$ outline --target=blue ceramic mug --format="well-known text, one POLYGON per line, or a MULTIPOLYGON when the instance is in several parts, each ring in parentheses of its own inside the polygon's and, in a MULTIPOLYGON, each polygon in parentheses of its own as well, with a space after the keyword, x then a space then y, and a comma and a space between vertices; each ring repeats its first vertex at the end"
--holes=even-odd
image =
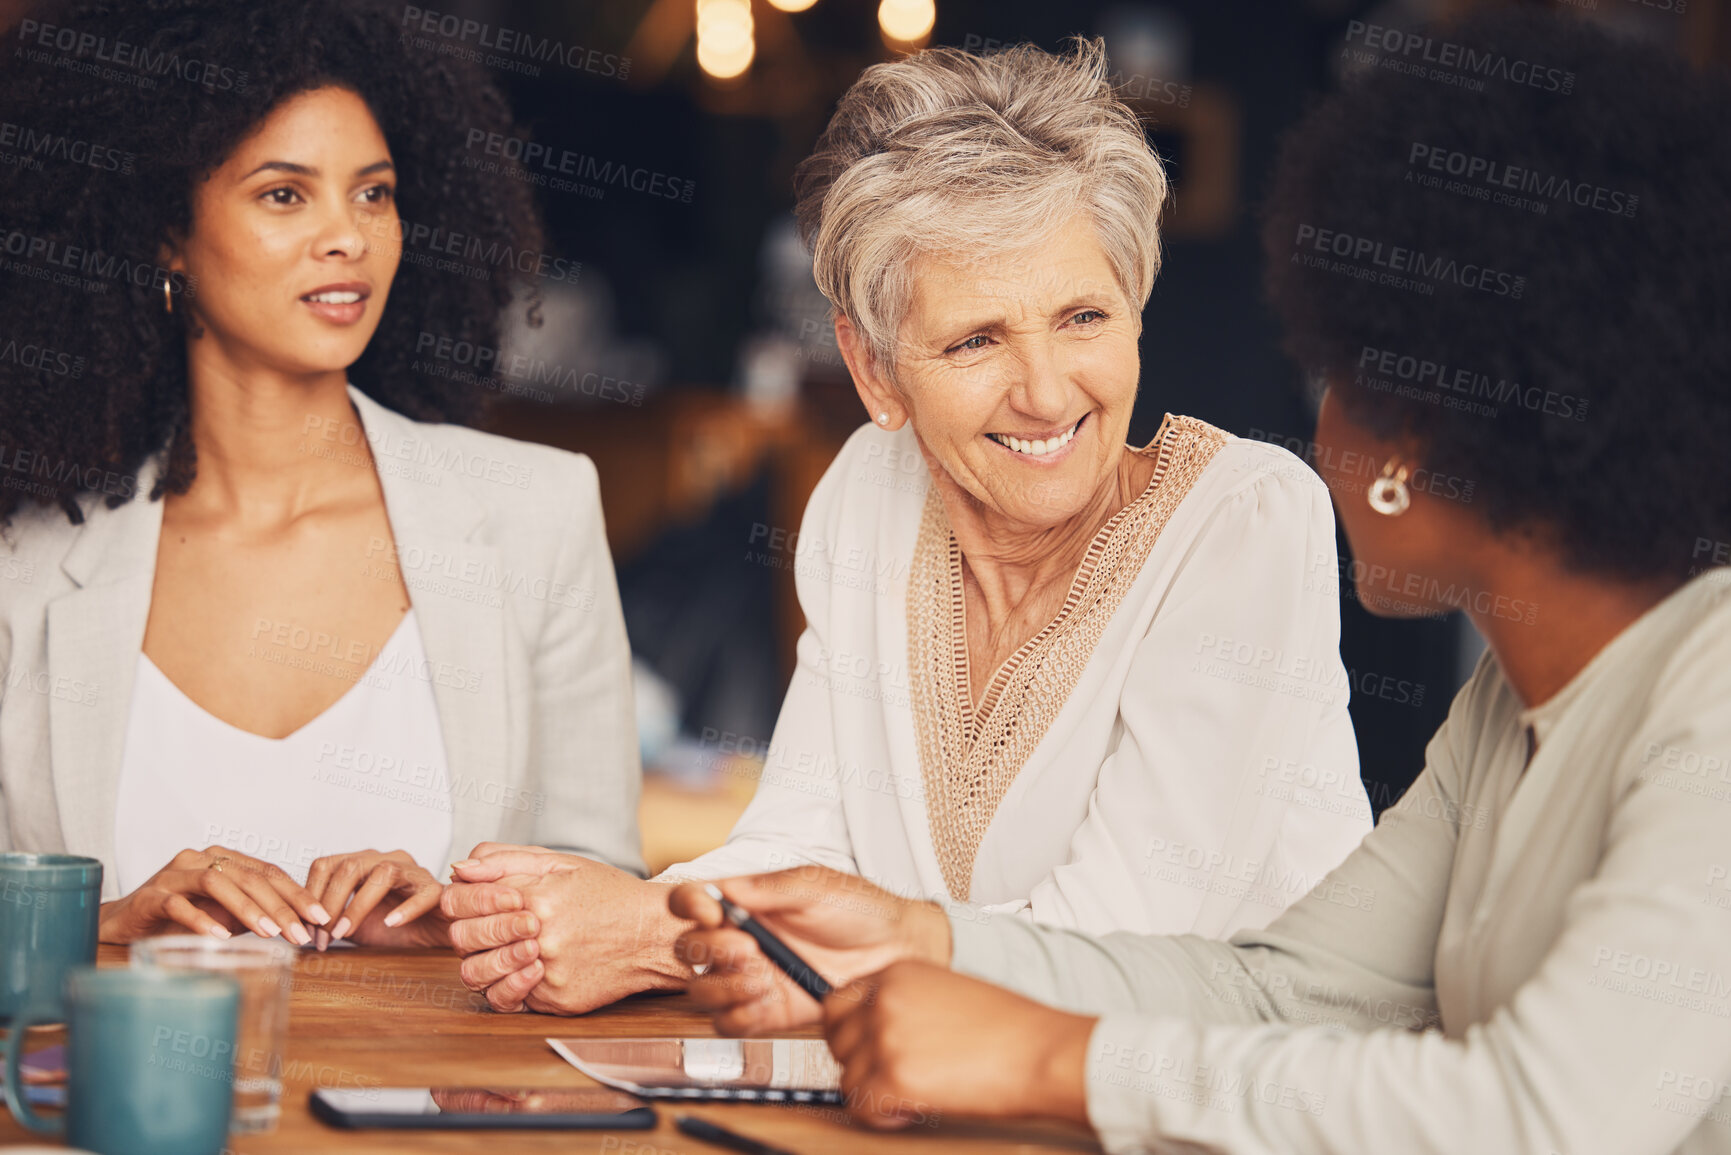
POLYGON ((4 853, 0 855, 0 1023, 8 1022, 27 1005, 49 1008, 59 1000, 67 973, 75 967, 91 965, 95 962, 103 867, 95 858, 54 854, 4 853))
POLYGON ((35 1132, 64 1136, 73 1146, 103 1155, 218 1155, 225 1148, 232 1106, 234 1045, 239 989, 233 978, 208 974, 178 974, 122 968, 80 968, 67 977, 64 999, 32 1006, 15 1018, 5 1045, 5 1100, 15 1119, 35 1132), (66 1113, 57 1119, 38 1116, 21 1093, 20 1063, 27 1027, 63 1017, 70 1031, 65 1053, 69 1084, 66 1113))

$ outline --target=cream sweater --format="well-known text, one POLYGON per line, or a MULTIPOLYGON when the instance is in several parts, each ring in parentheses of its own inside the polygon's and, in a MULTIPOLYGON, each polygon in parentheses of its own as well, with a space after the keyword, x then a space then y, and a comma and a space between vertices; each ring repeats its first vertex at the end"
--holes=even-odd
POLYGON ((1092 1122, 1110 1151, 1215 1149, 1235 1152, 1508 1155, 1697 1155, 1731 1152, 1731 653, 1730 569, 1700 575, 1617 636, 1559 695, 1524 711, 1492 658, 1485 658, 1430 744, 1420 779, 1324 885, 1262 931, 1244 931, 1228 942, 1118 934, 1099 939, 1007 919, 953 920, 956 968, 1101 1017, 1091 1039, 1086 1088, 1092 1122), (1538 746, 1528 765, 1529 728, 1538 746))

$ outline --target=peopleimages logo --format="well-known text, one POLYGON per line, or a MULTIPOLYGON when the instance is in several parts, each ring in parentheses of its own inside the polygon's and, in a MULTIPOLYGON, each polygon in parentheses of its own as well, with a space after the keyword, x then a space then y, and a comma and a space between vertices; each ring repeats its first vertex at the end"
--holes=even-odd
POLYGON ((1415 31, 1407 31, 1351 19, 1345 39, 1346 45, 1362 44, 1366 52, 1357 54, 1358 63, 1373 64, 1482 92, 1485 80, 1492 79, 1565 95, 1573 92, 1575 77, 1572 72, 1506 56, 1495 51, 1484 51, 1415 31))
MULTIPOLYGON (((612 185, 657 198, 692 203, 696 181, 672 176, 640 166, 631 166, 563 148, 558 149, 521 137, 473 128, 467 132, 466 148, 519 165, 531 175, 532 183, 546 183, 549 177, 565 176, 594 182, 597 187, 612 185)), ((571 191, 554 185, 558 191, 571 191)))
POLYGON ((489 269, 508 268, 525 275, 575 284, 581 275, 582 263, 543 252, 519 248, 498 240, 487 240, 475 235, 452 231, 441 226, 381 214, 362 218, 362 223, 373 237, 395 242, 401 261, 481 280, 490 275, 489 269))
POLYGON ((61 162, 129 175, 133 173, 136 155, 130 152, 7 121, 0 121, 0 147, 16 151, 19 156, 37 160, 45 157, 61 162))
MULTIPOLYGON (((645 386, 591 370, 585 371, 502 349, 431 333, 423 330, 418 335, 414 351, 419 355, 438 361, 440 365, 416 363, 419 370, 440 377, 460 377, 463 369, 471 370, 477 379, 485 381, 495 374, 516 381, 543 385, 604 401, 616 401, 637 407, 642 405, 645 386)), ((534 390, 522 390, 524 394, 540 393, 534 399, 552 402, 554 395, 534 390)))
POLYGON ((120 41, 72 28, 25 18, 19 23, 19 40, 24 58, 36 63, 65 68, 72 71, 89 71, 107 66, 131 72, 143 82, 142 87, 154 87, 154 78, 169 77, 213 91, 244 92, 248 85, 248 73, 208 61, 182 57, 176 52, 120 41), (71 67, 75 61, 89 62, 84 68, 71 67), (49 52, 60 52, 62 56, 54 59, 49 52))
MULTIPOLYGON (((49 348, 39 343, 23 342, 0 334, 0 363, 14 364, 26 370, 37 371, 60 376, 81 377, 85 366, 85 358, 49 348)), ((4 455, 4 447, 0 445, 0 458, 4 455)))
MULTIPOLYGON (((461 56, 476 63, 539 76, 539 69, 519 62, 549 63, 607 78, 625 79, 629 76, 631 59, 591 48, 443 12, 411 5, 403 7, 400 27, 404 36, 440 37, 449 43, 439 50, 444 55, 461 56), (459 47, 471 44, 476 48, 464 52, 459 47)), ((434 47, 429 40, 419 47, 434 47)))
POLYGON ((12 230, 0 234, 0 256, 18 258, 16 262, 0 263, 4 267, 21 272, 28 267, 52 274, 64 271, 63 282, 77 279, 71 276, 124 281, 158 294, 166 281, 174 292, 192 293, 196 286, 194 278, 160 266, 101 250, 64 242, 58 239, 12 230))
POLYGON ((1361 347, 1356 384, 1485 416, 1495 416, 1497 409, 1492 405, 1511 405, 1563 419, 1585 421, 1589 399, 1566 393, 1524 385, 1443 361, 1367 346, 1361 347))
POLYGON ((122 474, 98 465, 84 465, 14 445, 10 447, 0 443, 0 475, 18 474, 21 478, 4 476, 3 487, 24 489, 47 497, 69 484, 90 491, 130 500, 137 492, 137 476, 122 474), (23 483, 24 478, 41 484, 37 489, 23 483))
POLYGON ((1375 239, 1300 223, 1295 239, 1293 260, 1324 271, 1337 272, 1374 282, 1429 293, 1440 282, 1516 300, 1521 298, 1527 278, 1473 262, 1463 262, 1375 239))
POLYGON ((1415 141, 1409 151, 1407 181, 1544 214, 1551 204, 1562 200, 1577 206, 1633 218, 1639 202, 1638 196, 1583 181, 1578 181, 1415 141), (1444 185, 1442 175, 1462 179, 1444 185))

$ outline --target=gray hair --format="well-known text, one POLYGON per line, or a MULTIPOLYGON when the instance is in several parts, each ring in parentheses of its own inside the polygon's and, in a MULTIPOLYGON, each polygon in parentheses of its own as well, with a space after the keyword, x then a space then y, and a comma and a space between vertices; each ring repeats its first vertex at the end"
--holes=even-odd
POLYGON ((799 229, 812 254, 817 285, 836 309, 862 331, 874 364, 893 374, 896 333, 911 301, 911 264, 922 254, 982 256, 1007 252, 1043 238, 1080 211, 1089 214, 1121 290, 1140 307, 1146 303, 1160 264, 1158 217, 1169 188, 1162 164, 1147 142, 1139 118, 1113 94, 1103 43, 1079 39, 1071 52, 1060 56, 1026 44, 984 56, 940 47, 868 68, 843 96, 831 121, 795 177, 799 229))

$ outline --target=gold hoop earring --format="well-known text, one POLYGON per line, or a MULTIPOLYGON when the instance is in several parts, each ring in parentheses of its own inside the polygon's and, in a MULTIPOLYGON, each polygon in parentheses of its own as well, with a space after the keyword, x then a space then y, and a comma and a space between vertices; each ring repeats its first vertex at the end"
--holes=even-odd
POLYGON ((1410 492, 1407 487, 1408 468, 1403 464, 1397 468, 1395 458, 1385 464, 1381 475, 1369 487, 1367 497, 1370 507, 1379 514, 1392 517, 1402 515, 1410 506, 1410 492))
POLYGON ((172 286, 170 278, 165 277, 163 287, 166 313, 172 315, 173 311, 172 296, 172 286))

